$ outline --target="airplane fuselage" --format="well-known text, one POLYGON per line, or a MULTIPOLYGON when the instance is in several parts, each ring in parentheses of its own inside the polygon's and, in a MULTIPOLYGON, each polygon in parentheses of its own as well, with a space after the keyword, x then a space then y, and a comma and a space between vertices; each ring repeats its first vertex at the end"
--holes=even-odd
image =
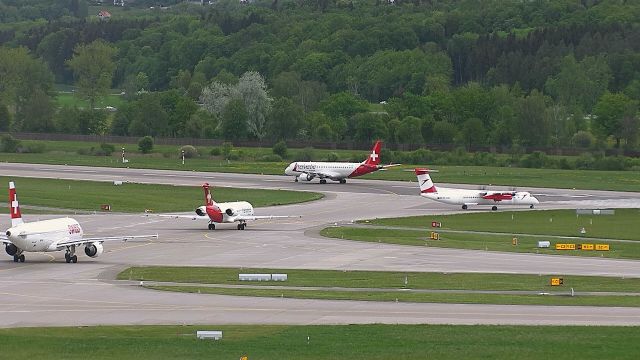
POLYGON ((71 218, 61 218, 20 224, 7 230, 7 237, 16 247, 23 251, 30 252, 40 252, 57 251, 61 250, 56 244, 61 241, 80 240, 84 234, 82 228, 78 222, 71 218))
POLYGON ((453 189, 438 187, 436 192, 426 193, 422 193, 421 196, 436 201, 448 204, 459 205, 530 205, 538 205, 539 201, 528 192, 514 192, 510 199, 502 199, 498 200, 485 198, 488 194, 489 196, 493 193, 500 193, 500 192, 457 189, 453 189))
POLYGON ((362 163, 330 162, 293 162, 285 170, 286 175, 299 177, 304 174, 310 174, 308 181, 315 177, 324 178, 328 178, 334 180, 338 180, 360 176, 377 170, 376 166, 369 166, 362 163))

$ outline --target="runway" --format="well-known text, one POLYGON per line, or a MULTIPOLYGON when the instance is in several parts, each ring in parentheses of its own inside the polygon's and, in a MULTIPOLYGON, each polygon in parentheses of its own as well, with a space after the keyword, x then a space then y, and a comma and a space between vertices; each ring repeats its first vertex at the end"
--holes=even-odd
MULTIPOLYGON (((8 255, 0 260, 0 301, 5 305, 0 311, 0 327, 119 324, 315 324, 390 323, 640 325, 640 308, 561 306, 557 307, 364 302, 257 298, 159 292, 115 281, 115 274, 130 265, 164 265, 406 271, 526 273, 535 274, 597 275, 621 277, 640 277, 640 261, 489 252, 370 243, 321 238, 316 231, 328 225, 366 218, 459 212, 457 207, 430 202, 419 197, 416 183, 362 180, 354 179, 345 184, 294 183, 290 177, 241 174, 206 173, 137 169, 121 169, 2 163, 0 169, 4 176, 19 176, 108 181, 123 181, 197 186, 206 181, 219 186, 285 189, 324 192, 325 199, 311 203, 257 209, 256 214, 303 215, 301 219, 251 222, 245 231, 237 231, 232 224, 221 224, 216 231, 206 231, 206 222, 120 214, 75 216, 88 236, 159 233, 158 240, 122 243, 105 243, 105 253, 95 260, 81 255, 77 264, 64 264, 63 253, 27 254, 27 263, 13 263, 8 255)), ((527 189, 543 198, 540 208, 573 208, 640 207, 640 193, 551 189, 527 189)), ((30 215, 23 211, 26 221, 36 221, 50 216, 30 215)), ((200 189, 194 188, 195 205, 199 205, 200 189)), ((8 227, 8 217, 2 217, 1 226, 8 227)))

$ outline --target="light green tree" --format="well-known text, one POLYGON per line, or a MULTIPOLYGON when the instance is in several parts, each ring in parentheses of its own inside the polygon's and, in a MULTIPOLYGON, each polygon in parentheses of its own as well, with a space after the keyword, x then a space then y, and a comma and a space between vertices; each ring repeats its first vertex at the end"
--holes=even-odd
POLYGON ((74 55, 72 59, 67 60, 67 64, 73 71, 79 94, 89 101, 91 109, 95 109, 95 103, 99 97, 106 94, 111 86, 113 75, 116 65, 113 59, 117 52, 116 48, 102 40, 97 40, 89 44, 79 44, 74 50, 74 55))

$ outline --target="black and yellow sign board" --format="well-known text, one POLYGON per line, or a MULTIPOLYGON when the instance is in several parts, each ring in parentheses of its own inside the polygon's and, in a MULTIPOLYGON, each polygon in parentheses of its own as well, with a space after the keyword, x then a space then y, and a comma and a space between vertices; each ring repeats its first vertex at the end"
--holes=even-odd
POLYGON ((551 286, 558 286, 563 285, 563 278, 551 278, 551 286))
POLYGON ((576 250, 576 244, 557 243, 556 245, 555 243, 555 249, 558 250, 576 250))
POLYGON ((610 248, 609 244, 596 244, 595 246, 595 250, 600 251, 609 251, 610 249, 610 248))
POLYGON ((431 232, 430 235, 430 239, 433 240, 439 240, 440 235, 438 234, 440 233, 435 232, 431 232))
POLYGON ((581 250, 590 251, 595 249, 595 245, 593 244, 580 244, 580 248, 581 250))

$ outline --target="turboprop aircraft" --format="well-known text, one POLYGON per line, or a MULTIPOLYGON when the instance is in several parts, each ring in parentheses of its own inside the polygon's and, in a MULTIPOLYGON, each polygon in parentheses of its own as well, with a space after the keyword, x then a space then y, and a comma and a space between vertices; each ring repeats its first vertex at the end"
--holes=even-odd
POLYGON ((431 170, 423 168, 416 168, 415 170, 420 188, 421 196, 436 201, 448 204, 461 205, 462 209, 466 210, 468 206, 483 205, 491 205, 494 211, 498 209, 497 204, 504 205, 527 205, 533 209, 535 205, 539 204, 538 200, 528 192, 516 191, 498 191, 476 190, 436 187, 433 182, 429 174, 431 170))
POLYGON ((22 218, 14 182, 9 182, 9 204, 11 219, 11 227, 5 232, 6 236, 0 234, 0 241, 4 244, 7 254, 13 257, 14 262, 25 262, 24 252, 49 252, 65 250, 65 259, 67 263, 77 263, 76 247, 84 245, 84 251, 86 255, 93 258, 101 255, 104 250, 102 243, 106 241, 124 241, 139 238, 157 238, 158 235, 148 235, 97 237, 83 238, 83 230, 79 223, 74 219, 66 217, 27 223, 22 218))
POLYGON ((231 223, 238 222, 237 227, 238 230, 244 230, 246 226, 246 222, 251 220, 266 219, 282 218, 301 217, 299 216, 278 216, 272 215, 260 216, 254 215, 254 210, 252 205, 248 202, 244 201, 217 203, 213 199, 210 190, 210 185, 205 182, 202 186, 204 190, 205 200, 205 205, 195 209, 195 215, 185 215, 163 214, 158 216, 164 217, 181 218, 189 218, 193 220, 209 220, 208 230, 215 230, 215 223, 231 223))
POLYGON ((401 164, 380 165, 380 153, 382 142, 376 141, 371 153, 366 160, 360 163, 332 162, 294 162, 287 166, 285 170, 285 175, 295 176, 295 182, 302 181, 310 181, 317 177, 319 178, 321 184, 325 184, 327 178, 334 181, 338 181, 343 184, 346 183, 346 179, 364 175, 373 172, 391 167, 400 165, 401 164))

